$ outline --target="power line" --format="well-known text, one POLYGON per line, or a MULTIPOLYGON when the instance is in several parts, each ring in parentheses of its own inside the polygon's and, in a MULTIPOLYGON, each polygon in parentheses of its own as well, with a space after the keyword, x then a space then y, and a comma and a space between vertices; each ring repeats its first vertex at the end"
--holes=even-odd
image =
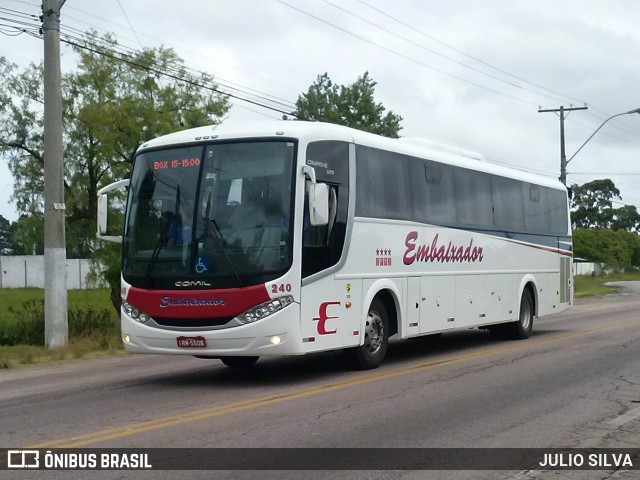
MULTIPOLYGON (((264 82, 265 81, 293 91, 297 91, 297 89, 289 85, 284 84, 267 77, 262 76, 224 63, 217 61, 219 64, 223 65, 227 68, 231 69, 264 82)), ((100 20, 101 22, 105 22, 120 28, 126 29, 127 27, 84 10, 71 6, 67 6, 66 8, 100 20)), ((100 31, 106 31, 85 21, 69 15, 65 15, 65 19, 70 19, 89 26, 94 29, 100 31)), ((208 59, 208 58, 201 54, 180 46, 180 50, 199 57, 201 58, 208 59)), ((165 39, 161 39, 141 32, 140 35, 152 40, 166 44, 165 39)), ((220 77, 217 73, 216 76, 220 77)))
POLYGON ((34 14, 31 14, 12 9, 7 8, 3 7, 0 7, 0 11, 9 15, 14 15, 21 18, 28 18, 36 20, 38 20, 38 16, 34 14))
MULTIPOLYGON (((605 132, 599 134, 616 140, 622 142, 640 146, 640 143, 635 141, 630 140, 605 132)), ((576 119, 566 118, 566 121, 571 123, 582 127, 593 132, 594 126, 584 124, 575 120, 576 119)), ((596 115, 594 118, 598 118, 596 115)))
POLYGON ((33 23, 8 17, 2 16, 0 16, 0 21, 5 21, 13 23, 15 25, 23 26, 26 27, 30 27, 38 31, 39 31, 40 27, 38 24, 34 25, 33 23))
MULTIPOLYGON (((251 87, 244 86, 228 80, 215 74, 217 84, 222 86, 227 89, 233 90, 242 94, 251 96, 255 98, 269 102, 289 110, 295 110, 295 104, 289 100, 281 98, 251 87)), ((82 42, 88 34, 93 40, 101 41, 97 35, 82 31, 73 27, 63 27, 64 33, 68 30, 79 32, 75 35, 66 33, 71 39, 82 42)), ((194 69, 182 63, 179 67, 172 68, 175 73, 181 68, 188 72, 190 72, 195 76, 201 75, 202 72, 194 69)), ((135 55, 139 50, 119 43, 118 45, 123 49, 129 51, 131 55, 135 55)))
POLYGON ((535 106, 539 104, 501 92, 492 88, 472 81, 444 71, 397 51, 375 42, 352 32, 305 11, 287 3, 282 0, 275 0, 276 2, 295 10, 304 15, 314 19, 331 27, 367 43, 400 57, 446 76, 491 92, 498 95, 520 102, 535 106))
MULTIPOLYGON (((376 7, 363 0, 357 0, 362 4, 399 24, 432 41, 452 50, 457 53, 462 55, 492 69, 515 79, 569 100, 584 104, 589 104, 590 108, 602 114, 602 118, 589 111, 588 114, 600 120, 612 116, 587 102, 549 88, 521 77, 483 60, 476 56, 471 55, 444 42, 433 36, 428 34, 376 7)), ((624 124, 624 122, 615 123, 616 128, 624 129, 636 135, 640 136, 640 132, 624 124)), ((326 3, 331 3, 326 0, 322 0, 326 3)), ((547 96, 542 94, 536 93, 538 95, 547 96)), ((564 101, 560 100, 561 104, 564 101)))
MULTIPOLYGON (((433 36, 428 34, 404 21, 362 0, 357 0, 362 4, 371 9, 401 25, 419 34, 424 37, 494 70, 508 76, 554 94, 562 96, 571 99, 572 97, 560 92, 555 91, 544 86, 530 81, 489 63, 476 56, 471 55, 444 42, 433 36)), ((97 15, 69 5, 67 8, 101 20, 101 22, 107 22, 122 28, 126 28, 124 26, 97 15)), ((615 128, 624 129, 634 134, 640 136, 640 132, 634 130, 630 127, 622 122, 612 122, 615 128)), ((247 72, 233 67, 229 67, 251 76, 272 82, 277 83, 270 79, 258 76, 251 72, 247 72)), ((137 33, 133 28, 125 12, 122 11, 139 44, 140 42, 139 37, 137 33)), ((22 0, 10 0, 16 3, 35 7, 39 6, 22 0)), ((592 109, 600 112, 606 117, 611 116, 591 104, 590 105, 592 109)), ((65 14, 65 18, 71 18, 79 22, 89 24, 84 21, 65 14)), ((216 73, 217 81, 221 84, 224 78, 216 73)), ((342 9, 344 11, 365 21, 362 17, 342 9)), ((295 90, 293 87, 278 83, 278 85, 295 90)), ((325 0, 323 1, 337 8, 341 8, 325 0)), ((400 36, 387 29, 384 30, 393 35, 400 36)), ((590 112, 588 114, 596 118, 603 119, 590 112)), ((144 35, 155 40, 164 41, 148 35, 144 35)), ((117 0, 121 9, 122 10, 122 6, 119 0, 117 0)), ((573 98, 581 103, 585 101, 573 98)), ((513 86, 520 87, 512 83, 508 83, 513 86)), ((440 55, 439 53, 428 49, 434 53, 440 55)), ((15 12, 22 13, 16 10, 12 10, 15 12)), ((8 35, 10 35, 6 32, 2 32, 8 35)), ((427 48, 422 45, 421 48, 427 48)), ((463 62, 457 62, 463 65, 463 62)), ((535 93, 539 95, 543 94, 535 93)))
POLYGON ((121 0, 117 0, 117 4, 118 4, 126 20, 138 43, 141 47, 142 48, 144 48, 141 41, 140 40, 137 33, 134 28, 125 11, 120 1, 121 0))
MULTIPOLYGON (((509 86, 527 91, 532 94, 548 98, 556 101, 563 102, 564 100, 545 94, 539 93, 500 77, 491 74, 441 53, 412 40, 387 28, 366 19, 340 6, 334 4, 327 0, 320 0, 323 2, 341 11, 381 30, 402 40, 435 55, 468 69, 497 81, 505 83, 509 86)), ((524 82, 529 83, 525 80, 501 71, 502 72, 524 82)))
MULTIPOLYGON (((611 125, 621 130, 625 130, 637 136, 640 136, 640 129, 635 128, 625 124, 622 118, 617 118, 612 121, 611 125)), ((600 115, 596 115, 591 112, 587 112, 587 114, 597 119, 598 119, 600 122, 612 116, 592 105, 589 105, 592 109, 600 113, 600 115)))
MULTIPOLYGON (((586 103, 581 100, 578 100, 567 95, 553 90, 525 79, 493 65, 475 56, 469 54, 446 43, 430 35, 395 17, 394 17, 378 8, 377 8, 362 0, 357 0, 362 4, 374 10, 388 18, 404 26, 428 39, 433 41, 462 55, 473 60, 494 70, 518 80, 567 99, 576 101, 579 103, 586 103)), ((548 97, 554 99, 554 97, 548 97)))
MULTIPOLYGON (((222 76, 218 74, 215 74, 217 83, 221 86, 227 89, 233 90, 241 94, 253 96, 257 99, 269 102, 273 102, 277 105, 289 110, 295 110, 296 108, 294 103, 272 94, 266 94, 259 90, 246 86, 235 84, 226 79, 222 76)), ((381 10, 371 6, 365 2, 360 2, 384 15, 414 30, 428 38, 438 41, 438 40, 393 17, 387 14, 381 10)), ((99 18, 112 24, 124 28, 123 26, 115 22, 112 22, 105 19, 79 9, 68 7, 84 14, 99 18)), ((640 134, 624 124, 620 125, 614 124, 614 127, 621 129, 622 127, 636 135, 640 135, 640 134)), ((603 134, 612 138, 637 145, 637 143, 606 133, 603 134)), ((128 22, 131 29, 136 37, 139 44, 141 42, 137 33, 133 28, 124 10, 123 13, 128 22)), ((361 19, 361 20, 366 21, 359 16, 343 9, 340 9, 347 13, 361 19)), ((82 23, 88 23, 65 14, 65 18, 71 18, 82 23)), ((36 16, 13 10, 19 14, 36 18, 36 16)), ((370 22, 369 23, 383 29, 392 34, 397 35, 393 32, 370 22)), ((465 53, 458 50, 442 42, 438 42, 463 54, 465 53)), ((526 80, 516 76, 514 76, 508 72, 501 70, 507 74, 526 82, 526 80)), ((568 120, 589 129, 590 127, 575 121, 568 120)), ((18 35, 23 32, 18 33, 0 32, 9 35, 18 35)), ((325 0, 322 0, 336 8, 340 8, 325 0)), ((184 69, 194 71, 193 69, 185 65, 184 69)), ((72 27, 65 27, 69 29, 79 31, 79 30, 72 27)), ((600 118, 590 112, 588 113, 595 118, 600 118)), ((472 56, 466 55, 479 61, 481 60, 472 56)), ((121 44, 119 44, 125 48, 131 48, 121 44)), ((79 32, 86 34, 83 30, 79 32)), ((496 67, 495 67, 498 71, 502 71, 496 67)), ((120 4, 121 10, 123 6, 120 4)), ((404 37, 400 36, 399 37, 404 39, 404 37)))
POLYGON ((9 0, 12 1, 15 3, 18 3, 26 5, 32 7, 40 8, 41 5, 39 4, 35 4, 22 0, 9 0))
MULTIPOLYGON (((235 100, 248 103, 283 114, 296 116, 292 113, 295 109, 295 105, 291 102, 276 98, 249 87, 245 88, 231 84, 224 84, 225 90, 219 89, 213 90, 235 100)), ((202 74, 185 65, 179 67, 170 65, 165 73, 157 69, 150 69, 154 74, 167 76, 176 80, 180 80, 210 90, 212 88, 193 80, 202 74), (193 72, 188 79, 181 76, 182 68, 186 73, 193 72)), ((42 40, 39 24, 26 22, 13 18, 0 17, 0 21, 5 19, 9 24, 0 24, 0 26, 16 30, 16 33, 9 33, 0 29, 0 33, 7 35, 17 35, 26 33, 42 40), (30 27, 30 29, 20 28, 18 26, 30 27)), ((85 48, 99 54, 105 54, 103 47, 71 33, 67 33, 66 30, 78 30, 68 26, 63 34, 62 41, 70 45, 74 45, 80 48, 85 48), (83 44, 91 45, 95 48, 83 47, 83 44)), ((130 53, 114 50, 121 56, 117 60, 123 61, 139 68, 145 68, 139 63, 127 61, 126 57, 132 58, 138 51, 130 47, 120 46, 130 53)), ((35 20, 38 16, 17 12, 35 20)), ((87 31, 80 34, 87 35, 87 31)), ((221 83, 216 79, 217 85, 221 83)))
POLYGON ((126 58, 130 55, 120 53, 120 57, 111 54, 101 50, 77 43, 66 38, 61 38, 61 41, 68 44, 114 60, 120 61, 140 69, 144 70, 195 86, 201 88, 241 101, 284 114, 291 115, 293 113, 270 106, 242 97, 238 95, 223 91, 215 87, 209 86, 198 82, 193 79, 184 78, 177 75, 137 63, 133 60, 126 58))
MULTIPOLYGON (((234 86, 232 82, 225 78, 224 76, 214 72, 218 84, 228 89, 234 89, 240 93, 251 95, 253 91, 259 94, 255 98, 267 101, 271 101, 274 99, 280 100, 278 104, 291 110, 295 110, 295 105, 291 102, 275 95, 262 92, 246 85, 241 85, 239 88, 234 86), (284 104, 281 101, 282 101, 283 100, 288 103, 284 104)), ((361 1, 365 5, 392 19, 397 22, 410 28, 424 36, 440 43, 468 57, 480 62, 512 77, 559 95, 564 95, 559 93, 523 79, 491 65, 475 57, 469 55, 428 35, 398 19, 387 14, 381 10, 361 1)), ((67 8, 81 13, 85 15, 100 19, 103 22, 109 23, 120 28, 126 28, 125 26, 81 9, 69 5, 67 8)), ((228 68, 232 68, 246 75, 268 81, 291 90, 298 90, 294 88, 275 81, 271 79, 260 76, 252 72, 248 72, 244 70, 233 67, 227 66, 228 68)), ((134 33, 137 43, 141 44, 138 32, 134 30, 125 12, 123 10, 123 13, 129 25, 129 29, 134 33)), ((69 15, 65 15, 65 19, 71 19, 81 23, 95 27, 85 21, 69 15)), ((203 58, 207 58, 202 55, 180 47, 180 49, 203 58)), ((155 37, 147 35, 143 33, 142 35, 155 40, 164 42, 164 40, 158 39, 155 37)), ((328 2, 325 2, 337 8, 340 8, 328 2)), ((351 15, 362 18, 352 13, 347 12, 351 15)), ((511 85, 520 88, 520 87, 511 83, 507 82, 511 85)), ((395 35, 395 33, 387 30, 390 34, 395 35)), ((616 124, 615 128, 622 128, 616 124)), ((630 130, 630 127, 622 126, 630 130)), ((122 11, 122 6, 120 3, 120 7, 122 11)), ((427 47, 421 46, 422 49, 427 47)), ((639 135, 640 133, 632 132, 639 135)), ((188 66, 187 69, 192 70, 188 66)), ((536 93, 529 90, 532 93, 536 94, 536 93)), ((594 117, 598 118, 597 116, 593 115, 594 117)))
MULTIPOLYGON (((227 81, 216 76, 216 83, 228 89, 266 101, 280 106, 289 110, 295 110, 295 105, 291 102, 250 87, 247 87, 227 81)), ((87 37, 92 38, 95 42, 100 42, 100 38, 95 34, 77 29, 77 28, 65 26, 63 30, 66 37, 77 42, 88 42, 87 37), (68 31, 77 32, 76 34, 68 33, 68 31)), ((203 73, 194 69, 184 64, 177 66, 170 66, 171 71, 178 73, 182 70, 189 72, 194 76, 198 76, 203 73)), ((128 51, 128 55, 134 56, 141 51, 118 42, 119 49, 128 51)), ((93 43, 94 48, 99 45, 97 43, 93 43)))
POLYGON ((2 24, 0 22, 0 34, 2 34, 6 36, 15 37, 16 37, 25 33, 27 33, 27 31, 23 28, 18 27, 14 25, 2 24), (4 30, 4 29, 8 29, 9 30, 4 30))
MULTIPOLYGON (((286 110, 288 115, 296 109, 295 104, 289 100, 266 93, 254 88, 238 84, 230 81, 219 75, 216 75, 216 83, 226 89, 236 92, 244 98, 248 96, 259 100, 277 105, 286 110)), ((7 25, 0 24, 0 27, 5 26, 9 31, 0 30, 0 33, 8 36, 16 36, 23 33, 27 33, 35 37, 40 37, 35 33, 39 31, 39 24, 34 24, 22 23, 16 18, 5 18, 14 25, 7 25), (32 26, 34 28, 30 32, 23 29, 19 29, 16 25, 32 26)), ((39 15, 35 15, 22 12, 15 10, 11 10, 17 15, 35 20, 39 20, 39 15)), ((119 1, 118 3, 138 42, 142 46, 138 35, 128 18, 119 1)), ((116 23, 72 7, 67 7, 100 19, 121 27, 123 27, 116 23)), ((87 35, 87 31, 81 31, 69 26, 63 26, 63 30, 74 30, 80 32, 81 35, 87 35)), ((183 64, 184 70, 193 72, 196 76, 202 74, 183 64)), ((65 14, 65 19, 70 18, 82 23, 87 23, 83 21, 65 14)), ((129 49, 133 52, 137 51, 130 47, 120 44, 123 49, 129 49)), ((252 75, 263 80, 271 81, 260 76, 252 75)), ((36 6, 25 2, 18 2, 34 7, 36 6)), ((75 40, 82 42, 84 40, 76 36, 75 40)), ((74 35, 69 35, 72 39, 74 35)))
MULTIPOLYGON (((240 94, 250 96, 254 99, 263 100, 275 105, 280 105, 282 108, 287 109, 287 113, 295 108, 292 104, 281 102, 274 98, 267 96, 269 94, 259 95, 260 91, 247 91, 252 89, 239 87, 222 82, 218 77, 214 77, 216 84, 226 89, 228 95, 228 90, 232 90, 240 94), (257 94, 252 92, 258 92, 257 94)), ((194 78, 202 75, 202 72, 197 71, 183 65, 169 65, 167 71, 179 76, 181 75, 183 70, 194 78)), ((83 42, 87 40, 80 37, 65 34, 65 37, 78 42, 83 42)), ((128 53, 118 52, 121 55, 135 56, 139 51, 131 49, 128 53)), ((97 46, 94 42, 93 47, 97 46)))

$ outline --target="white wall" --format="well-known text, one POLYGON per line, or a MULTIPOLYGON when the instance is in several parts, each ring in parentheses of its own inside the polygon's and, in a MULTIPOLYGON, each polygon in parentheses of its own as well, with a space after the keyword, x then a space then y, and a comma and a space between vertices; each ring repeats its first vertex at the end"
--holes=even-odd
MULTIPOLYGON (((44 288, 44 255, 38 255, 36 256, 0 256, 0 288, 14 288, 31 287, 44 288)), ((67 276, 66 281, 67 289, 83 289, 88 288, 88 283, 87 278, 90 271, 90 261, 87 259, 66 259, 67 276)))
POLYGON ((602 268, 599 264, 588 262, 577 262, 573 264, 573 276, 582 275, 600 275, 602 272, 602 268))

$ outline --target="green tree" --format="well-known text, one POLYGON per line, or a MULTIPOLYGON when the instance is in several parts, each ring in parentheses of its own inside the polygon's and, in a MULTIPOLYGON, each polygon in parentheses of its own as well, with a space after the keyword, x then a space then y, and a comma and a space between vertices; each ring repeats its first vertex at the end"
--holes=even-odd
POLYGON ((16 255, 40 255, 44 254, 44 215, 38 211, 32 214, 22 214, 19 218, 13 225, 12 240, 14 247, 14 251, 16 255))
POLYGON ((640 227, 640 215, 635 205, 624 205, 624 206, 614 210, 614 217, 611 223, 611 229, 618 230, 637 231, 640 227))
POLYGON ((575 228, 587 228, 591 227, 600 228, 610 228, 614 219, 614 210, 612 204, 612 200, 617 199, 621 199, 619 190, 611 179, 599 179, 580 185, 573 185, 572 188, 573 195, 571 203, 573 211, 571 213, 572 222, 575 228))
POLYGON ((575 257, 584 258, 597 263, 601 263, 616 270, 626 270, 640 267, 640 237, 634 233, 622 230, 615 231, 610 229, 590 228, 578 228, 573 231, 573 243, 575 257))
MULTIPOLYGON (((102 186, 129 175, 131 156, 139 144, 151 138, 183 128, 215 123, 229 110, 228 99, 210 89, 216 87, 211 76, 201 73, 196 82, 176 80, 190 78, 182 60, 170 48, 146 49, 126 57, 118 53, 116 40, 110 34, 98 39, 94 32, 89 32, 81 45, 73 48, 78 61, 75 71, 64 75, 62 81, 64 150, 64 182, 67 222, 67 249, 69 257, 90 255, 95 247, 96 192, 102 186), (155 72, 170 72, 173 78, 163 77, 155 72)), ((20 72, 4 58, 0 56, 0 151, 8 160, 14 179, 13 197, 20 212, 43 212, 43 64, 33 64, 20 72)))
POLYGON ((15 228, 15 223, 11 222, 7 219, 4 216, 0 215, 0 255, 12 255, 16 254, 16 249, 12 237, 13 232, 15 228))
POLYGON ((315 82, 311 85, 306 93, 299 96, 296 102, 296 110, 294 114, 301 119, 326 122, 343 125, 392 138, 398 138, 402 117, 390 111, 385 113, 385 107, 380 103, 375 103, 374 96, 376 82, 366 72, 352 84, 347 86, 334 84, 326 73, 318 76, 315 82))

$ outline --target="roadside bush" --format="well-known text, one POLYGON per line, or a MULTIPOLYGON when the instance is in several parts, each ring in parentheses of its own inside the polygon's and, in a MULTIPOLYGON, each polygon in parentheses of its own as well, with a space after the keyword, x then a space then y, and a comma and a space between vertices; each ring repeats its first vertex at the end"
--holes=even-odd
POLYGON ((22 303, 21 307, 17 307, 9 306, 7 310, 11 319, 4 319, 0 336, 0 345, 44 345, 44 301, 35 299, 30 299, 22 303))
POLYGON ((74 307, 69 309, 68 314, 69 334, 70 338, 88 338, 98 340, 105 336, 119 336, 119 323, 113 320, 110 310, 105 308, 83 307, 74 307))
MULTIPOLYGON (((45 314, 44 309, 44 300, 31 299, 23 302, 20 307, 8 307, 9 318, 6 318, 0 322, 0 345, 33 345, 40 346, 44 345, 45 314)), ((110 309, 103 308, 97 308, 89 306, 69 307, 68 318, 69 340, 88 339, 96 341, 101 345, 112 345, 111 338, 119 336, 119 323, 112 318, 110 309)))

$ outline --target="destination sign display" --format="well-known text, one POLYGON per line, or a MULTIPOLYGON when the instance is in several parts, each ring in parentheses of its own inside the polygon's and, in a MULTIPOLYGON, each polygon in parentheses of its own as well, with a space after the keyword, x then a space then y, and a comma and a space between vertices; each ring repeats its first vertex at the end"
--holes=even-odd
POLYGON ((153 170, 175 169, 180 168, 187 168, 196 167, 200 165, 200 158, 186 158, 182 159, 177 159, 171 160, 157 161, 153 162, 153 170))

